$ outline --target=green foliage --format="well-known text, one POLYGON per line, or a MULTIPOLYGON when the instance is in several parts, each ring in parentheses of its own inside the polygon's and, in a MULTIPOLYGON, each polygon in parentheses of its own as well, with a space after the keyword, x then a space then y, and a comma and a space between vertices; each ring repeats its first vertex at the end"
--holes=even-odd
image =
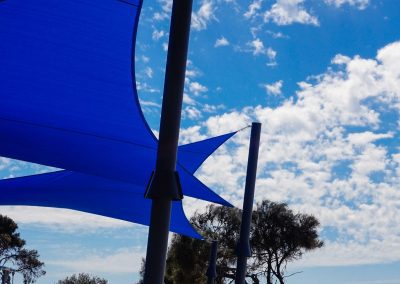
POLYGON ((25 245, 25 241, 24 240, 20 238, 20 234, 17 231, 18 227, 16 223, 10 218, 6 216, 0 215, 0 255, 3 256, 7 251, 8 250, 21 248, 25 245))
POLYGON ((204 267, 207 267, 207 263, 209 247, 208 243, 199 241, 191 238, 178 235, 174 235, 168 252, 167 259, 165 279, 165 284, 182 283, 182 284, 191 283, 205 283, 207 279, 204 274, 204 267))
POLYGON ((80 273, 77 275, 75 274, 62 280, 60 280, 56 283, 59 284, 107 284, 108 282, 107 280, 94 276, 92 276, 86 273, 80 273))
MULTIPOLYGON (((258 284, 262 278, 266 279, 268 284, 276 283, 285 284, 285 273, 287 263, 300 258, 304 252, 322 247, 323 243, 318 237, 318 231, 319 221, 313 216, 305 214, 294 214, 285 203, 276 203, 265 200, 257 205, 253 213, 251 236, 251 244, 254 255, 248 259, 247 282, 258 284)), ((195 214, 191 220, 192 224, 209 240, 218 240, 219 248, 217 263, 217 276, 216 283, 220 284, 230 282, 234 279, 236 270, 236 257, 234 253, 240 229, 241 211, 235 208, 230 208, 210 205, 205 212, 195 214)), ((207 242, 192 239, 184 236, 174 235, 168 252, 165 284, 177 284, 206 283, 205 273, 207 269, 210 247, 207 242)))
POLYGON ((24 279, 24 284, 34 283, 36 279, 44 275, 46 273, 43 269, 44 263, 39 260, 39 253, 35 250, 29 250, 24 248, 26 242, 22 239, 17 231, 18 227, 16 223, 10 218, 6 216, 0 215, 0 266, 8 267, 11 271, 22 274, 24 279))

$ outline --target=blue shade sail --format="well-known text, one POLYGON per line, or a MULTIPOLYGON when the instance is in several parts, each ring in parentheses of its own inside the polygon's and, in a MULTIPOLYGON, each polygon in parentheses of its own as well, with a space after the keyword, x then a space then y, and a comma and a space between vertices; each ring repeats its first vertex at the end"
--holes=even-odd
MULTIPOLYGON (((55 172, 16 178, 0 180, 0 205, 23 205, 64 208, 77 210, 133 222, 138 224, 149 225, 150 220, 151 200, 144 198, 145 180, 140 185, 69 171, 64 170, 55 172)), ((216 149, 236 132, 181 146, 178 149, 178 159, 180 164, 187 166, 191 170, 185 170, 181 165, 181 181, 185 195, 222 204, 228 206, 232 206, 191 175, 215 149, 216 149)), ((201 238, 188 221, 183 210, 181 201, 173 201, 170 230, 174 232, 195 238, 201 238)))
POLYGON ((209 156, 225 142, 230 138, 238 132, 233 132, 223 135, 219 136, 196 142, 184 145, 178 146, 178 163, 182 164, 189 172, 194 173, 201 165, 206 159, 209 156))
MULTIPOLYGON (((76 210, 87 212, 110 217, 145 225, 149 225, 150 221, 151 200, 143 198, 142 188, 127 183, 66 171, 60 171, 56 172, 17 178, 0 180, 0 190, 1 194, 0 205, 26 205, 61 208, 72 208, 76 210)), ((193 228, 186 218, 183 210, 181 201, 173 201, 172 208, 170 230, 174 232, 196 238, 202 238, 193 228)))
MULTIPOLYGON (((102 0, 96 1, 71 0, 67 1, 44 0, 32 1, 15 0, 0 2, 0 155, 12 158, 79 172, 142 185, 147 182, 155 165, 157 141, 144 120, 138 101, 134 78, 134 66, 133 53, 139 10, 141 3, 137 1, 102 0)), ((182 180, 197 181, 178 165, 182 180)), ((192 172, 199 162, 194 159, 188 172, 192 172)), ((189 153, 183 155, 190 157, 189 153)))
MULTIPOLYGON (((57 173, 0 181, 0 203, 6 205, 32 205, 68 208, 99 214, 148 225, 149 211, 149 201, 143 198, 145 187, 155 166, 157 141, 143 117, 140 107, 135 83, 134 52, 136 34, 141 4, 140 0, 9 0, 0 2, 0 156, 66 169, 57 173)), ((208 156, 234 133, 221 136, 179 147, 177 169, 179 173, 184 194, 190 196, 226 205, 230 205, 192 175, 208 156)), ((171 230, 194 236, 183 213, 181 203, 174 202, 171 230)))
MULTIPOLYGON (((13 0, 0 2, 0 91, 1 97, 0 112, 1 118, 45 128, 49 134, 53 130, 57 130, 145 146, 155 147, 156 141, 144 120, 137 99, 135 86, 133 53, 140 5, 139 1, 97 0, 37 0, 33 1, 13 0)), ((70 140, 80 139, 71 136, 70 140)))

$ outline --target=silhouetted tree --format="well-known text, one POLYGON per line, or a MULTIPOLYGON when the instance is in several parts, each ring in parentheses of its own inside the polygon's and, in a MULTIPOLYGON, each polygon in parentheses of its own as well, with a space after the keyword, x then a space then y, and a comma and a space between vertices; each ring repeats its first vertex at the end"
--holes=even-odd
POLYGON ((144 284, 144 280, 142 279, 144 279, 145 267, 145 259, 143 258, 142 257, 141 268, 139 272, 140 278, 138 282, 135 284, 144 284))
POLYGON ((253 215, 252 245, 253 253, 253 262, 267 279, 267 284, 272 284, 273 278, 276 278, 280 284, 284 284, 286 267, 289 262, 300 259, 304 252, 323 247, 323 241, 318 239, 318 232, 319 222, 314 216, 300 213, 294 214, 285 203, 276 203, 264 201, 257 205, 257 209, 253 215))
MULTIPOLYGON (((318 237, 318 231, 319 221, 313 216, 305 214, 296 214, 283 203, 276 203, 265 200, 256 206, 253 215, 251 235, 252 257, 248 259, 247 279, 248 283, 259 284, 262 278, 266 279, 267 284, 277 283, 284 284, 286 276, 286 265, 290 262, 301 258, 304 252, 322 247, 323 243, 318 237)), ((232 208, 210 205, 204 213, 196 213, 191 219, 192 224, 209 240, 219 240, 219 249, 217 263, 217 275, 216 284, 229 283, 234 280, 236 269, 236 257, 234 252, 240 229, 241 210, 232 208)), ((210 244, 206 242, 174 234, 168 251, 165 284, 181 284, 206 283, 205 273, 208 263, 210 244)))
POLYGON ((107 284, 108 282, 107 280, 100 278, 96 276, 92 276, 86 273, 80 273, 77 275, 75 274, 62 280, 60 280, 56 283, 59 284, 107 284))
POLYGON ((36 279, 44 275, 46 273, 43 269, 44 263, 39 260, 39 253, 35 250, 29 250, 24 248, 26 242, 22 239, 17 231, 18 227, 16 223, 10 218, 6 216, 0 215, 0 266, 7 267, 14 273, 21 273, 25 284, 35 283, 36 279))

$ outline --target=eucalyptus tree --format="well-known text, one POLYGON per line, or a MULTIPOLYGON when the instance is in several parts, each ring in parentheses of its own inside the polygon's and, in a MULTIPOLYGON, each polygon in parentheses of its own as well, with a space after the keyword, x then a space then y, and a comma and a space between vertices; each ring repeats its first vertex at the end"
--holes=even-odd
MULTIPOLYGON (((246 277, 246 282, 257 284, 263 280, 268 284, 277 283, 284 284, 288 276, 286 268, 288 263, 300 259, 305 252, 322 247, 324 242, 319 239, 318 232, 319 222, 314 216, 300 213, 295 213, 284 203, 277 203, 265 200, 257 204, 253 214, 250 240, 253 254, 248 260, 248 265, 246 277)), ((218 240, 219 246, 217 265, 217 273, 216 284, 231 283, 235 278, 236 269, 235 265, 236 259, 235 250, 239 232, 241 211, 237 209, 211 205, 202 213, 196 213, 191 219, 192 224, 209 240, 218 240)), ((209 254, 210 243, 178 235, 174 235, 168 252, 165 284, 206 283, 205 273, 209 254)))
POLYGON ((37 250, 30 250, 25 248, 26 240, 22 239, 18 230, 18 225, 10 218, 6 216, 0 215, 0 271, 3 278, 8 278, 10 273, 14 274, 19 273, 23 276, 24 284, 34 283, 37 279, 46 273, 43 269, 45 264, 39 260, 39 254, 37 250))

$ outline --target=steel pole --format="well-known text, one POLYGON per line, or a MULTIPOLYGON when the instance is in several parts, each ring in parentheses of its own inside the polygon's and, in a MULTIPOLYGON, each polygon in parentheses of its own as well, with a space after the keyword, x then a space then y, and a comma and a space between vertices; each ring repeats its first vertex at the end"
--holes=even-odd
POLYGON ((187 56, 190 28, 192 5, 192 0, 173 0, 169 42, 164 85, 163 101, 162 105, 156 166, 145 194, 146 198, 152 199, 152 204, 147 249, 144 280, 144 284, 163 284, 164 277, 172 201, 179 200, 183 198, 180 186, 179 178, 176 171, 177 150, 180 124, 187 56))
POLYGON ((217 275, 216 268, 217 255, 218 243, 217 241, 213 241, 211 245, 210 255, 208 268, 206 272, 207 280, 207 284, 213 284, 215 283, 215 279, 217 275))
POLYGON ((241 227, 239 239, 236 252, 238 257, 237 260, 237 265, 235 281, 236 284, 245 284, 247 257, 251 257, 251 250, 249 241, 253 206, 257 167, 261 128, 261 123, 252 123, 250 142, 247 171, 242 216, 241 227))

